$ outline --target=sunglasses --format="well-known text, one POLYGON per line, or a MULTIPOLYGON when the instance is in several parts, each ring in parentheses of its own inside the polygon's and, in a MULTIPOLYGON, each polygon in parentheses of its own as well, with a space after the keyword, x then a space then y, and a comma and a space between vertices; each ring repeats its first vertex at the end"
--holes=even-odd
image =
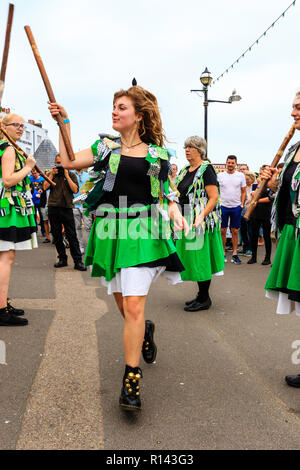
POLYGON ((18 128, 24 129, 24 124, 14 123, 9 123, 11 124, 6 124, 6 127, 10 126, 14 126, 16 129, 20 129, 18 128))

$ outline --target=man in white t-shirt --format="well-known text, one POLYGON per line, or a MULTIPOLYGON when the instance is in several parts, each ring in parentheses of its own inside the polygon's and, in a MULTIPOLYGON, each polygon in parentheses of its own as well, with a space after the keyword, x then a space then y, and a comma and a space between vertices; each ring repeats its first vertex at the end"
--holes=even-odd
POLYGON ((218 179, 220 187, 222 218, 221 230, 224 252, 225 257, 226 235, 229 220, 232 237, 233 253, 231 261, 236 264, 241 264, 241 260, 238 258, 237 252, 239 237, 239 233, 241 222, 241 213, 245 203, 246 195, 246 181, 243 173, 236 171, 237 163, 237 158, 233 155, 228 155, 226 163, 226 171, 218 174, 218 179))

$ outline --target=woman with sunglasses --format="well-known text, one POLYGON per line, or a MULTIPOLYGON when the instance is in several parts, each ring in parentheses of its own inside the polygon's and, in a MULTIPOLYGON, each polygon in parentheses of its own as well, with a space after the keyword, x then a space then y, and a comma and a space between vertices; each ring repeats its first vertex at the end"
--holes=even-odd
POLYGON ((27 250, 37 247, 36 226, 34 216, 34 207, 32 199, 29 175, 36 164, 34 157, 29 156, 26 160, 22 152, 16 150, 10 142, 6 139, 1 131, 1 127, 14 141, 18 141, 22 136, 24 128, 24 121, 22 117, 15 114, 8 114, 3 119, 1 123, 0 134, 0 326, 23 326, 28 324, 28 320, 21 317, 25 312, 19 309, 15 309, 8 300, 8 291, 12 266, 15 258, 15 250, 27 250))

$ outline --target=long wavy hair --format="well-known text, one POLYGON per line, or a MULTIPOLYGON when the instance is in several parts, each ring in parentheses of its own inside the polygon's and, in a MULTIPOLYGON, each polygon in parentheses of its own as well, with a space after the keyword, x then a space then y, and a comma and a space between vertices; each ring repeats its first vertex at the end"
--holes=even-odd
POLYGON ((142 114, 142 119, 140 122, 138 132, 142 141, 147 144, 154 144, 162 147, 166 140, 162 126, 162 122, 156 97, 150 92, 139 86, 134 86, 126 90, 121 90, 115 93, 113 102, 122 97, 125 96, 132 100, 136 114, 142 114))

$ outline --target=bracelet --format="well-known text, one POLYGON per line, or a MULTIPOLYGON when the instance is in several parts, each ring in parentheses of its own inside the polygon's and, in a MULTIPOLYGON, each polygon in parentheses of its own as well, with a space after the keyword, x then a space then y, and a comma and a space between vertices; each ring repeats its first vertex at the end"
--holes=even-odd
MULTIPOLYGON (((63 122, 65 124, 70 123, 70 119, 64 119, 63 122)), ((58 121, 57 124, 58 125, 59 125, 58 121)))

